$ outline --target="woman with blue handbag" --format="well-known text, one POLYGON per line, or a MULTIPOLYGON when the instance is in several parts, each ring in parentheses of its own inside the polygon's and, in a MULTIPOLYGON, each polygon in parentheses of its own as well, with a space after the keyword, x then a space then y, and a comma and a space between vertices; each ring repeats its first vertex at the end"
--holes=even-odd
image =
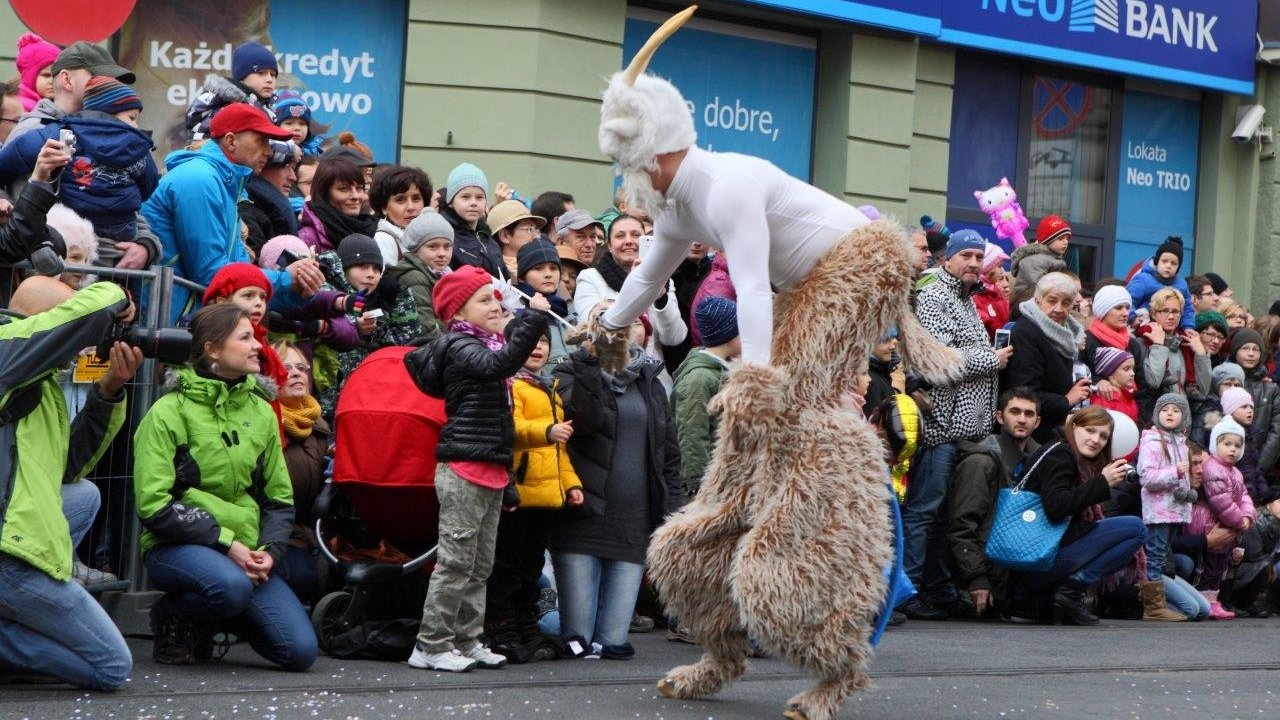
MULTIPOLYGON (((1037 606, 1051 598, 1054 614, 1067 624, 1094 625, 1099 621, 1083 604, 1084 592, 1127 564, 1145 541, 1146 530, 1140 518, 1129 516, 1104 518, 1100 504, 1110 499, 1112 487, 1120 483, 1131 469, 1124 459, 1109 461, 1113 424, 1109 413, 1101 407, 1091 406, 1074 413, 1065 426, 1066 442, 1052 444, 1044 450, 1039 458, 1029 459, 1025 489, 1039 494, 1047 520, 1054 524, 1069 520, 1051 569, 1045 572, 1029 573, 1022 576, 1018 595, 1026 595, 1018 605, 1031 603, 1037 606)), ((1015 608, 1014 622, 1024 616, 1015 608)))

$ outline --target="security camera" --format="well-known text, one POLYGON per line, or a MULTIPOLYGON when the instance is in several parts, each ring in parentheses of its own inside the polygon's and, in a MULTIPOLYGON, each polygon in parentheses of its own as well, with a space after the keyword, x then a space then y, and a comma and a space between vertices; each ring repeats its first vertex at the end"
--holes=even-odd
POLYGON ((1266 111, 1263 106, 1255 104, 1254 105, 1242 106, 1237 109, 1237 124, 1231 134, 1233 139, 1238 143, 1243 144, 1251 142, 1257 134, 1266 111))

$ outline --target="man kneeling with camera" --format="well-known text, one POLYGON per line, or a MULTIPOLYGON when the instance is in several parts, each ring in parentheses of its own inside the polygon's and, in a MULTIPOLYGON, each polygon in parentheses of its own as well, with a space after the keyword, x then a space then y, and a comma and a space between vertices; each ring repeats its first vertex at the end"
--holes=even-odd
POLYGON ((110 618, 85 589, 71 580, 73 550, 89 529, 101 500, 95 486, 81 479, 101 457, 126 419, 124 389, 143 361, 143 351, 119 341, 110 346, 110 369, 92 390, 86 403, 71 425, 57 375, 83 348, 97 346, 114 325, 131 321, 135 308, 120 287, 102 281, 76 292, 52 277, 36 276, 26 279, 14 292, 9 308, 28 317, 0 326, 0 668, 48 676, 84 688, 113 690, 123 686, 132 666, 131 652, 110 618))

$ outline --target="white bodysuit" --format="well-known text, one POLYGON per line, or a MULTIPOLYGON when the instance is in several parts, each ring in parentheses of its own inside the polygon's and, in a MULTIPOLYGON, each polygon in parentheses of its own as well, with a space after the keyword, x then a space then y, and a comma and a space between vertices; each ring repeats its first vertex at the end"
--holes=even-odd
POLYGON ((871 221, 855 207, 787 174, 765 160, 737 153, 713 153, 691 146, 665 195, 668 204, 655 214, 654 247, 643 263, 626 277, 618 300, 601 318, 606 327, 627 327, 665 290, 668 279, 686 256, 690 244, 697 241, 727 253, 730 275, 737 294, 738 321, 744 362, 769 364, 771 351, 773 288, 787 290, 804 280, 816 265, 845 234, 871 221))

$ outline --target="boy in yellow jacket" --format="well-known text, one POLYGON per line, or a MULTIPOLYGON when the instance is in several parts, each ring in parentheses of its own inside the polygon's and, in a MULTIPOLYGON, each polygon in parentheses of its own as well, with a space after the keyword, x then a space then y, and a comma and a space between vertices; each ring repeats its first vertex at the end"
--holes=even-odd
POLYGON ((488 579, 485 626, 490 645, 512 663, 554 659, 559 656, 556 640, 542 635, 538 628, 539 579, 541 575, 549 533, 562 507, 583 504, 582 484, 570 462, 565 444, 573 434, 572 421, 565 418, 561 400, 555 389, 555 381, 539 374, 549 358, 550 342, 544 334, 513 382, 512 390, 515 436, 512 473, 520 503, 514 511, 503 513, 499 524, 493 570, 488 579))

